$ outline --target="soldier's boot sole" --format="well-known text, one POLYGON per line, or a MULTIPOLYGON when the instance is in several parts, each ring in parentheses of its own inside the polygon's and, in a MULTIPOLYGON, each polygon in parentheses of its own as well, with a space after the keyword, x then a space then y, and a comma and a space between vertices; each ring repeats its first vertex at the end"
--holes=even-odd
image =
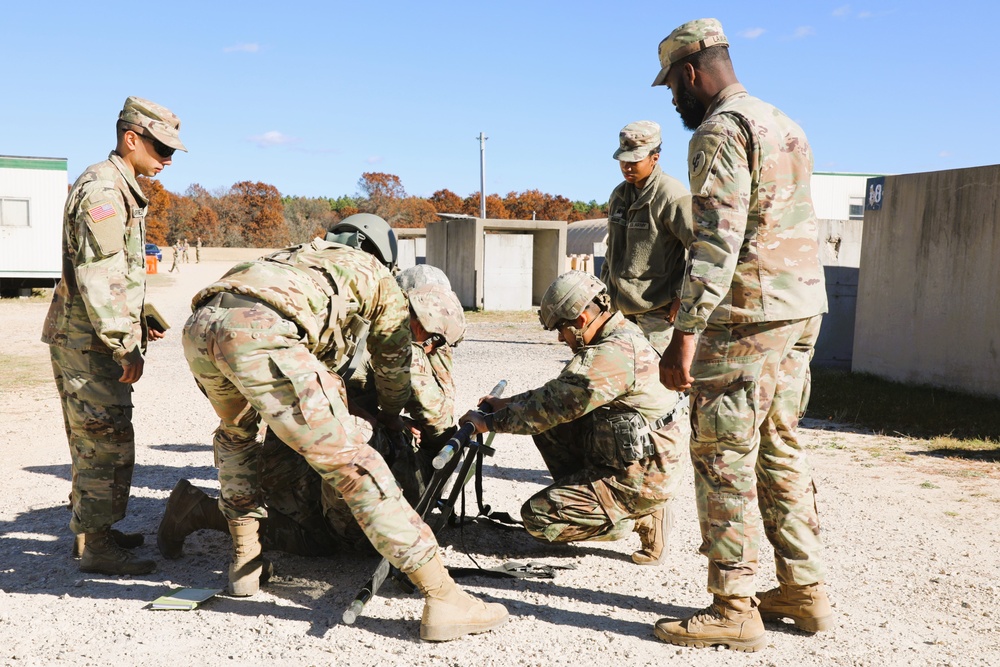
POLYGON ((776 611, 768 611, 760 610, 761 615, 763 622, 781 622, 785 619, 791 620, 795 627, 801 631, 814 634, 820 632, 827 631, 833 627, 833 615, 818 617, 794 615, 786 612, 776 611))
POLYGON ((667 631, 661 629, 659 623, 654 628, 654 634, 663 641, 674 645, 698 648, 708 648, 718 646, 723 646, 728 649, 743 652, 755 652, 763 648, 767 642, 766 637, 762 636, 758 638, 743 639, 735 638, 693 638, 676 636, 667 631))

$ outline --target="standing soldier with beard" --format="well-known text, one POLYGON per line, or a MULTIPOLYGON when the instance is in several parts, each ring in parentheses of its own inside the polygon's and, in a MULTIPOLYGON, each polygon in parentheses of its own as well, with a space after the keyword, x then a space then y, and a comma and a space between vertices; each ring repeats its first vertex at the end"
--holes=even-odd
POLYGON ((766 643, 762 620, 789 618, 801 629, 812 633, 831 627, 832 615, 825 591, 814 482, 796 431, 809 395, 809 366, 826 304, 823 269, 819 261, 816 220, 809 188, 814 160, 803 130, 774 106, 750 96, 736 78, 721 25, 714 19, 699 19, 680 26, 659 44, 660 71, 652 85, 668 85, 684 125, 695 132, 689 144, 689 175, 696 234, 684 280, 674 334, 660 364, 661 381, 672 390, 692 390, 692 460, 695 470, 697 504, 703 539, 701 551, 709 560, 708 588, 714 597, 712 605, 687 619, 657 621, 654 633, 665 642, 695 647, 718 645, 754 652, 766 643), (755 585, 760 535, 756 505, 774 550, 779 587, 757 596, 755 585))

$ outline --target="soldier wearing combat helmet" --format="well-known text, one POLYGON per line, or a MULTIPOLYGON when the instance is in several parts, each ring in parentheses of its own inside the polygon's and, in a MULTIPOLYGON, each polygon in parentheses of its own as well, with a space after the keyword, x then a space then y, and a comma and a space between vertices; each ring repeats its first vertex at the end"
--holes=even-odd
POLYGON ((155 561, 137 558, 125 549, 141 546, 143 536, 115 531, 111 526, 125 516, 135 458, 134 432, 132 422, 132 387, 143 375, 146 342, 163 337, 163 333, 148 329, 142 316, 145 299, 145 218, 148 202, 135 177, 153 177, 171 163, 175 150, 187 150, 179 137, 180 120, 165 107, 137 97, 128 97, 116 125, 117 143, 107 160, 88 167, 74 183, 65 205, 62 242, 63 258, 62 279, 56 287, 43 329, 42 341, 49 344, 53 370, 63 412, 72 460, 71 528, 77 536, 75 548, 81 571, 109 574, 145 574, 155 570, 155 561))
POLYGON ((345 242, 316 239, 237 266, 193 297, 193 313, 184 326, 184 352, 193 375, 221 420, 214 441, 221 491, 221 504, 234 542, 229 573, 229 593, 243 597, 257 592, 265 564, 261 556, 259 519, 267 517, 258 470, 259 449, 256 437, 263 422, 281 441, 301 455, 345 504, 377 551, 409 578, 427 599, 419 634, 424 640, 443 641, 492 629, 505 621, 507 614, 502 604, 486 604, 460 590, 444 567, 432 532, 403 498, 384 459, 366 442, 366 435, 349 413, 342 377, 332 369, 343 369, 360 345, 371 354, 379 400, 379 421, 393 429, 409 396, 411 347, 406 300, 387 268, 396 261, 391 231, 383 219, 371 215, 346 232, 345 242))
POLYGON ((558 331, 558 336, 575 354, 557 377, 537 388, 508 398, 487 397, 492 413, 470 411, 459 420, 474 424, 478 433, 488 431, 532 435, 554 482, 525 502, 520 511, 527 531, 537 538, 551 542, 621 539, 633 531, 640 536, 641 548, 632 555, 633 562, 645 565, 662 563, 670 517, 667 505, 679 485, 681 456, 686 443, 686 404, 659 383, 657 375, 658 356, 639 328, 610 307, 605 284, 588 273, 573 270, 558 277, 543 295, 539 315, 543 328, 558 331))
POLYGON ((819 261, 816 220, 809 189, 814 157, 803 130, 775 107, 749 95, 735 76, 723 27, 714 19, 700 19, 678 26, 659 46, 660 70, 652 85, 667 85, 684 126, 694 131, 687 155, 696 237, 691 246, 673 336, 660 364, 662 380, 670 389, 693 391, 691 457, 694 465, 703 553, 709 560, 708 589, 714 597, 711 606, 686 619, 657 621, 654 633, 666 642, 697 647, 719 645, 752 652, 767 644, 762 620, 789 618, 802 630, 814 633, 831 627, 833 617, 826 595, 813 481, 805 452, 797 439, 797 425, 809 393, 809 366, 826 304, 823 269, 819 261), (773 546, 779 588, 758 595, 754 582, 757 569, 761 516, 765 534, 773 546))

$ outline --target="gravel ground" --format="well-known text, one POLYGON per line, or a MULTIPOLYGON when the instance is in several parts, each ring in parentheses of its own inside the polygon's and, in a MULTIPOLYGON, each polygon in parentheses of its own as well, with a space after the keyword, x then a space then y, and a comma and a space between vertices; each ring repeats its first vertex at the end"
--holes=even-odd
MULTIPOLYGON (((118 527, 145 534, 147 543, 137 553, 160 560, 157 573, 136 579, 83 575, 72 558, 66 505, 70 468, 58 402, 48 373, 46 347, 37 341, 47 303, 34 300, 0 301, 1 361, 23 370, 21 377, 0 387, 0 466, 5 480, 0 507, 0 663, 7 665, 203 664, 372 665, 862 665, 1000 665, 996 572, 1000 547, 995 516, 1000 500, 995 464, 930 457, 920 443, 806 419, 803 432, 815 470, 837 626, 815 637, 785 627, 770 628, 767 647, 756 654, 669 646, 652 637, 652 625, 659 617, 688 614, 708 604, 690 469, 685 472, 667 562, 661 567, 638 567, 628 559, 639 540, 547 547, 522 534, 479 524, 445 530, 439 535, 448 565, 494 567, 513 559, 576 566, 551 580, 463 579, 461 585, 485 599, 506 604, 511 620, 494 632, 445 644, 421 643, 417 633, 422 601, 389 583, 353 627, 340 623, 340 615, 377 562, 371 557, 304 558, 272 553, 278 576, 252 599, 218 596, 191 612, 151 611, 148 603, 174 586, 225 587, 228 538, 204 531, 189 538, 185 558, 164 562, 155 550, 155 532, 169 491, 181 476, 211 493, 218 490, 210 442, 216 419, 193 383, 181 353, 179 332, 192 294, 224 272, 236 255, 205 250, 206 262, 183 265, 180 273, 151 275, 150 297, 175 327, 164 341, 151 345, 145 375, 136 388, 137 465, 128 516, 118 527)), ((508 394, 536 386, 558 372, 570 353, 528 317, 474 323, 456 355, 459 406, 470 407, 501 378, 509 380, 508 394)), ((485 499, 494 509, 516 514, 522 501, 550 480, 529 438, 499 435, 485 471, 485 499)), ((762 590, 775 584, 770 552, 765 545, 758 585, 762 590)))

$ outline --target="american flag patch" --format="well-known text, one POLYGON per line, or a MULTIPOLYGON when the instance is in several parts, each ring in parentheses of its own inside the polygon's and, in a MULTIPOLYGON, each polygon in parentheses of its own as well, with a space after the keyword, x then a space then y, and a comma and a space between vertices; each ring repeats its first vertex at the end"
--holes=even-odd
POLYGON ((106 203, 101 205, 93 207, 87 211, 88 214, 95 223, 111 217, 115 215, 115 210, 112 203, 106 203))

